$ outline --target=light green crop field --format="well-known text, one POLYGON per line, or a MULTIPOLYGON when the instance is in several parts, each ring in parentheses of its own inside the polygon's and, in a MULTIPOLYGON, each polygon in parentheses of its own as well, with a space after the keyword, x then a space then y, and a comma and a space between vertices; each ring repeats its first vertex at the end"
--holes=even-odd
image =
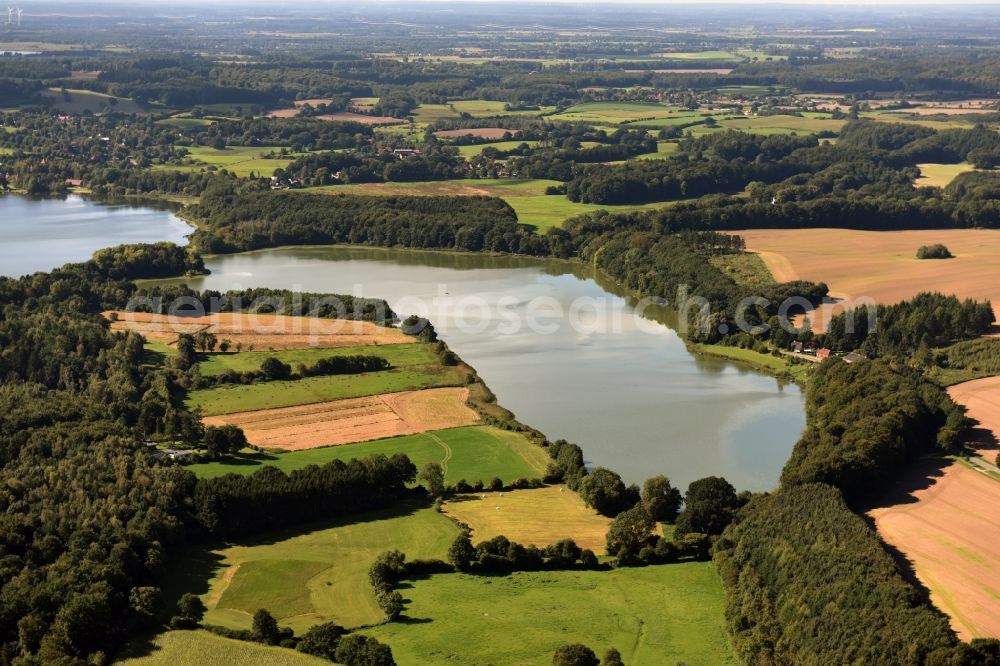
POLYGON ((921 174, 914 184, 917 187, 928 186, 945 187, 953 181, 960 174, 975 170, 975 168, 971 163, 965 162, 955 164, 945 164, 927 163, 918 165, 921 174))
POLYGON ((398 453, 405 453, 418 469, 431 462, 444 466, 446 483, 452 484, 463 479, 470 483, 480 480, 487 483, 497 476, 507 484, 519 478, 541 478, 550 459, 545 450, 529 441, 522 435, 488 426, 468 426, 360 443, 276 454, 248 452, 221 461, 192 465, 187 468, 201 478, 209 478, 231 473, 250 475, 264 465, 275 466, 287 473, 313 464, 322 465, 333 460, 347 460, 378 454, 389 456, 398 453))
POLYGON ((731 52, 716 50, 711 51, 691 52, 665 52, 657 54, 657 57, 668 60, 675 60, 692 61, 690 60, 740 62, 744 58, 731 52))
POLYGON ((640 568, 626 568, 604 571, 522 572, 500 577, 441 574, 413 582, 404 595, 410 600, 403 614, 411 621, 382 625, 367 632, 390 645, 400 664, 484 666, 488 664, 551 665, 554 649, 569 643, 584 643, 600 655, 610 647, 617 648, 628 666, 659 666, 682 663, 704 666, 736 664, 724 626, 722 585, 711 563, 680 563, 640 568))
POLYGON ((788 133, 811 133, 823 131, 839 132, 846 123, 846 120, 835 120, 829 117, 804 117, 785 115, 776 115, 774 116, 744 117, 735 117, 719 120, 720 124, 726 128, 761 134, 769 133, 773 134, 788 133))
POLYGON ((460 114, 447 104, 420 104, 413 112, 413 121, 419 123, 431 123, 438 120, 459 118, 460 114))
POLYGON ((429 344, 415 343, 403 343, 386 345, 367 345, 333 348, 314 348, 276 351, 261 351, 230 353, 213 353, 200 355, 197 365, 200 374, 206 377, 218 375, 228 371, 244 372, 259 370, 264 360, 269 357, 274 357, 295 368, 299 363, 310 365, 321 359, 337 356, 366 355, 378 356, 387 359, 393 367, 400 367, 416 365, 429 365, 437 362, 429 344))
POLYGON ((208 416, 310 404, 340 399, 436 387, 464 385, 464 372, 455 367, 430 365, 409 367, 352 375, 341 375, 310 377, 292 381, 276 381, 246 385, 228 385, 189 392, 184 404, 190 409, 200 409, 203 416, 208 416))
POLYGON ((81 114, 86 112, 99 113, 113 111, 130 114, 144 112, 132 99, 116 97, 100 93, 85 90, 67 89, 65 97, 59 88, 51 88, 42 95, 53 100, 52 108, 63 113, 72 114, 81 114))
POLYGON ((536 140, 522 141, 514 140, 502 141, 471 145, 465 145, 457 146, 460 155, 467 159, 480 155, 485 148, 492 147, 502 151, 511 150, 525 143, 531 146, 537 146, 540 142, 536 140))
POLYGON ((980 121, 963 119, 952 116, 922 116, 901 111, 873 111, 871 112, 861 112, 861 117, 883 122, 914 124, 938 130, 951 129, 972 129, 980 121))
POLYGON ((557 114, 546 116, 551 120, 560 120, 578 122, 614 124, 661 118, 670 118, 678 116, 677 108, 654 102, 593 102, 575 105, 557 114))
POLYGON ((379 183, 332 186, 291 191, 300 192, 352 193, 375 195, 412 195, 421 196, 444 195, 469 195, 496 196, 504 199, 515 211, 520 222, 532 226, 541 231, 560 225, 568 218, 598 210, 617 212, 656 208, 666 205, 661 203, 627 206, 615 206, 575 203, 561 195, 544 195, 546 187, 560 185, 559 181, 538 179, 468 179, 462 180, 401 183, 379 183))
POLYGON ((209 126, 215 123, 213 120, 206 118, 195 118, 191 117, 187 114, 179 114, 156 122, 157 124, 174 126, 182 129, 186 129, 209 126))
POLYGON ((783 61, 788 59, 788 55, 770 55, 764 52, 750 49, 737 49, 734 54, 749 60, 768 61, 783 61))
POLYGON ((298 634, 317 623, 333 621, 349 628, 379 622, 384 617, 375 600, 367 573, 376 556, 387 550, 398 549, 405 553, 408 559, 432 558, 443 559, 459 530, 453 522, 432 508, 406 505, 357 517, 352 521, 268 534, 252 541, 234 544, 216 551, 217 569, 203 598, 208 610, 204 622, 239 629, 250 628, 252 613, 261 608, 268 608, 282 626, 291 626, 298 634))
POLYGON ((191 631, 169 631, 158 636, 148 643, 136 641, 129 645, 114 663, 126 666, 184 666, 196 664, 238 664, 242 666, 313 666, 330 665, 330 661, 298 652, 293 650, 226 638, 203 630, 191 631))
POLYGON ((281 149, 276 147, 230 147, 219 149, 201 146, 186 147, 192 164, 180 166, 166 165, 156 167, 159 169, 181 171, 196 171, 211 166, 226 170, 240 177, 247 177, 252 173, 266 177, 272 176, 276 169, 286 167, 294 160, 293 156, 276 159, 266 158, 262 156, 281 149))
POLYGON ((657 159, 663 159, 676 153, 679 147, 677 142, 673 141, 659 141, 657 144, 657 152, 653 153, 648 153, 636 156, 634 159, 642 160, 657 159))
POLYGON ((543 106, 536 110, 505 110, 506 103, 500 101, 484 100, 456 100, 449 104, 459 114, 466 113, 473 117, 516 116, 536 116, 555 111, 555 106, 543 106))

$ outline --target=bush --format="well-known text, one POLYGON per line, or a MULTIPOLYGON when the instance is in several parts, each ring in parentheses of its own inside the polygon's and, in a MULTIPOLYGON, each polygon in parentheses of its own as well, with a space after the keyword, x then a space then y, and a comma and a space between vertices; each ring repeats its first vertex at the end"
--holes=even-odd
POLYGON ((352 634, 341 638, 335 652, 335 661, 346 666, 395 666, 395 661, 389 646, 381 643, 375 639, 361 634, 352 634))
POLYGON ((594 651, 582 644, 569 644, 561 647, 556 650, 552 661, 552 666, 600 666, 600 663, 594 651))
POLYGON ((932 244, 934 245, 922 246, 917 250, 917 259, 946 259, 953 258, 953 256, 949 249, 944 244, 932 244))

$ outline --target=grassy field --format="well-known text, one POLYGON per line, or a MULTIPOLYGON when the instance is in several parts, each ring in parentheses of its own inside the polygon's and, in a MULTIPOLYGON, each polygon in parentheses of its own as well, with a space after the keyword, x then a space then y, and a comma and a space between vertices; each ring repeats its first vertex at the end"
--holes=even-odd
POLYGON ((218 149, 201 146, 186 147, 189 153, 188 158, 194 163, 189 165, 177 166, 170 165, 157 167, 166 170, 195 171, 211 166, 226 170, 240 177, 248 177, 251 173, 268 177, 272 175, 276 169, 287 167, 295 157, 290 156, 286 158, 272 159, 262 157, 281 148, 271 147, 228 147, 224 149, 218 149))
POLYGON ((928 186, 941 187, 945 187, 953 181, 960 174, 975 170, 974 166, 966 161, 958 164, 941 164, 927 163, 918 165, 921 175, 913 184, 917 187, 928 186))
POLYGON ((556 108, 551 106, 541 107, 537 110, 531 110, 511 111, 505 110, 506 103, 501 101, 485 100, 456 100, 449 105, 459 114, 466 113, 474 117, 513 116, 535 116, 551 112, 556 108))
POLYGON ((160 635, 148 642, 134 642, 128 646, 114 663, 129 666, 180 666, 192 664, 239 664, 243 666, 311 666, 330 665, 330 661, 298 652, 293 650, 226 638, 203 630, 191 631, 170 631, 160 635))
POLYGON ((760 134, 814 133, 824 131, 839 132, 846 120, 834 120, 828 116, 820 114, 812 114, 808 116, 798 116, 784 115, 749 117, 736 117, 724 119, 719 121, 722 127, 760 134))
POLYGON ((677 142, 673 141, 659 141, 657 144, 657 151, 653 153, 648 153, 636 156, 634 159, 642 160, 655 159, 663 159, 676 153, 679 147, 677 142))
POLYGON ((418 468, 430 462, 441 463, 445 470, 446 482, 450 484, 463 479, 471 483, 480 480, 487 482, 497 476, 508 483, 520 478, 540 478, 550 459, 545 451, 519 434, 487 426, 468 426, 356 444, 328 447, 278 454, 246 453, 228 460, 194 465, 187 467, 198 476, 208 478, 230 473, 251 474, 264 465, 271 465, 288 472, 314 464, 321 465, 333 460, 348 460, 376 454, 391 455, 404 452, 418 468))
POLYGON ((548 665, 557 646, 580 641, 601 654, 610 647, 617 647, 628 666, 659 666, 683 663, 707 666, 735 663, 723 624, 723 589, 716 573, 710 563, 684 563, 642 568, 626 568, 609 571, 516 573, 503 577, 483 577, 454 574, 437 575, 416 582, 403 593, 410 600, 404 612, 410 621, 383 625, 366 632, 389 644, 400 664, 484 666, 488 664, 548 665))
POLYGON ((692 52, 665 52, 657 54, 658 57, 668 60, 695 61, 717 61, 738 62, 743 60, 743 57, 734 54, 730 52, 718 50, 708 50, 710 51, 692 52))
POLYGON ((458 496, 445 503, 444 512, 472 528, 473 542, 477 543, 502 534, 519 543, 544 547, 565 538, 573 538, 582 548, 588 548, 599 554, 604 554, 606 532, 611 521, 585 505, 580 496, 560 486, 550 486, 546 488, 518 490, 501 493, 481 493, 458 496))
POLYGON ((576 203, 560 195, 544 195, 545 189, 549 186, 560 185, 558 181, 538 179, 471 179, 465 180, 344 185, 296 190, 303 192, 324 191, 332 194, 343 193, 398 195, 472 195, 495 196, 502 198, 515 210, 521 223, 530 225, 541 231, 560 225, 570 217, 598 210, 621 212, 662 207, 666 204, 659 203, 631 206, 610 206, 576 203))
POLYGON ((203 415, 208 416, 300 405, 349 398, 443 386, 464 385, 464 374, 456 368, 448 368, 441 366, 413 366, 391 370, 353 375, 340 375, 312 377, 291 381, 276 381, 247 385, 230 385, 189 392, 184 404, 190 409, 200 409, 203 415))
POLYGON ((438 363, 429 344, 409 343, 383 345, 368 345, 332 348, 315 348, 275 351, 261 351, 230 353, 213 353, 200 355, 197 366, 201 375, 207 377, 219 375, 227 371, 245 372, 259 370, 263 361, 270 356, 290 365, 294 368, 299 364, 311 365, 322 359, 336 356, 371 355, 382 357, 389 361, 393 368, 417 365, 428 365, 438 363))
POLYGON ((449 104, 421 104, 414 110, 412 115, 415 123, 431 123, 439 120, 452 119, 456 119, 460 117, 460 113, 456 112, 449 104))
POLYGON ((205 622, 235 628, 249 628, 252 614, 259 608, 268 608, 283 626, 290 626, 298 633, 317 623, 331 621, 350 627, 378 622, 384 616, 376 603, 367 575, 368 568, 377 555, 387 550, 400 549, 409 559, 428 558, 444 559, 448 548, 459 532, 454 523, 433 509, 414 506, 366 514, 350 522, 268 534, 252 541, 241 542, 213 552, 218 566, 203 599, 209 609, 205 622))
POLYGON ((807 361, 802 363, 793 363, 789 357, 778 357, 763 353, 737 347, 719 345, 699 344, 694 347, 696 351, 712 356, 733 360, 755 368, 765 373, 782 376, 787 375, 794 381, 800 383, 806 380, 815 365, 807 361))
POLYGON ((709 258, 709 262, 724 272, 740 286, 755 288, 772 285, 776 282, 759 254, 751 253, 718 255, 709 258))
POLYGON ((69 114, 98 113, 113 111, 130 114, 144 112, 132 99, 115 97, 101 93, 83 90, 67 89, 65 95, 59 88, 52 88, 41 94, 53 100, 52 108, 60 112, 69 114))
POLYGON ((593 102, 575 105, 557 114, 548 116, 547 119, 607 124, 616 124, 658 118, 672 118, 689 114, 677 112, 677 108, 654 102, 593 102))
POLYGON ((509 140, 511 141, 502 141, 472 145, 467 145, 457 146, 460 155, 467 159, 480 155, 487 147, 492 147, 502 151, 510 150, 519 147, 522 143, 526 143, 530 146, 536 146, 541 142, 533 140, 529 141, 509 140))

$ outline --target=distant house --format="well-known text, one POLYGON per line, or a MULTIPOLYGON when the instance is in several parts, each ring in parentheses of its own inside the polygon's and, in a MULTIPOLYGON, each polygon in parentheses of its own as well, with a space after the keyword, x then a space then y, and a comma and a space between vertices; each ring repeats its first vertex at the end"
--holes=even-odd
POLYGON ((851 352, 843 357, 844 362, 849 363, 853 363, 865 360, 868 358, 856 352, 851 352))
POLYGON ((65 179, 64 184, 69 187, 82 187, 82 179, 65 179))
POLYGON ((195 455, 196 452, 192 450, 171 448, 164 448, 154 452, 153 455, 155 458, 162 459, 164 458, 177 461, 182 461, 195 455))
POLYGON ((828 358, 831 354, 831 350, 828 348, 822 348, 816 351, 816 358, 822 360, 828 358))
POLYGON ((794 341, 791 345, 791 351, 797 353, 802 353, 804 349, 804 344, 800 341, 794 341))

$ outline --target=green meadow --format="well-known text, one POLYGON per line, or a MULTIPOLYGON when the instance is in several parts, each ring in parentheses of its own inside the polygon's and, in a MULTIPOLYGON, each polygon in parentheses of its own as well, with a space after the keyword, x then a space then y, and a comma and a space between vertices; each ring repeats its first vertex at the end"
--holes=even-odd
POLYGON ((52 100, 52 109, 67 114, 100 113, 112 111, 131 114, 144 112, 132 99, 115 97, 101 93, 84 90, 68 89, 64 93, 58 88, 52 88, 41 94, 52 100))
POLYGON ((541 143, 534 140, 524 141, 515 140, 486 143, 470 145, 463 145, 457 146, 460 155, 467 159, 480 155, 485 148, 492 147, 501 151, 506 151, 519 147, 523 142, 533 147, 541 143))
POLYGON ((202 146, 185 147, 188 153, 187 159, 192 163, 178 166, 168 165, 156 167, 164 170, 187 171, 197 171, 211 166, 229 171, 240 177, 248 177, 251 173, 261 176, 271 177, 276 169, 287 167, 295 157, 267 158, 263 156, 281 149, 277 147, 244 147, 236 146, 219 149, 202 146))
POLYGON ((113 663, 125 666, 182 666, 196 664, 216 664, 231 663, 243 666, 311 666, 330 665, 330 661, 288 649, 226 638, 203 630, 191 631, 170 631, 159 635, 147 642, 133 641, 113 663))
POLYGON ((485 666, 489 664, 550 665, 555 648, 568 643, 582 642, 601 654, 610 647, 617 648, 628 666, 659 666, 684 663, 704 666, 736 664, 724 626, 723 588, 711 563, 679 563, 666 565, 597 571, 523 572, 501 577, 442 574, 416 581, 403 594, 409 600, 404 611, 405 621, 375 627, 368 633, 391 646, 399 663, 409 664, 485 666))
POLYGON ((239 629, 249 628, 253 612, 265 607, 285 626, 291 626, 298 634, 317 623, 333 621, 350 628, 379 622, 384 616, 375 599, 366 572, 376 556, 387 550, 400 549, 409 559, 432 558, 445 559, 447 549, 460 531, 453 522, 432 508, 409 504, 356 517, 349 521, 271 533, 252 540, 238 542, 212 552, 216 567, 203 599, 208 609, 204 622, 239 629))
POLYGON ((468 426, 360 443, 276 454, 248 452, 220 461, 192 465, 187 468, 199 477, 210 478, 230 473, 251 474, 264 465, 274 466, 287 473, 311 465, 322 465, 333 460, 345 461, 375 454, 390 456, 397 453, 405 453, 419 469, 430 462, 441 464, 445 471, 446 482, 452 484, 463 479, 471 483, 479 480, 488 482, 497 476, 507 484, 519 478, 541 478, 549 461, 548 453, 519 434, 488 426, 468 426))
POLYGON ((432 366, 416 366, 352 375, 340 375, 313 377, 286 381, 275 381, 245 385, 227 385, 190 392, 185 400, 187 409, 199 409, 203 415, 207 416, 302 405, 341 399, 436 387, 464 385, 464 373, 456 367, 432 366))
POLYGON ((197 367, 201 375, 207 377, 219 375, 227 371, 244 372, 259 370, 264 360, 272 356, 294 368, 299 364, 311 365, 321 359, 339 356, 364 355, 376 356, 387 359, 392 367, 436 364, 437 360, 429 344, 413 343, 401 343, 384 345, 366 345, 331 348, 313 348, 275 351, 247 351, 236 353, 212 353, 200 355, 197 367))
POLYGON ((550 120, 559 120, 605 124, 617 124, 650 119, 675 117, 678 113, 677 108, 654 102, 593 102, 574 105, 557 114, 546 116, 550 120))

